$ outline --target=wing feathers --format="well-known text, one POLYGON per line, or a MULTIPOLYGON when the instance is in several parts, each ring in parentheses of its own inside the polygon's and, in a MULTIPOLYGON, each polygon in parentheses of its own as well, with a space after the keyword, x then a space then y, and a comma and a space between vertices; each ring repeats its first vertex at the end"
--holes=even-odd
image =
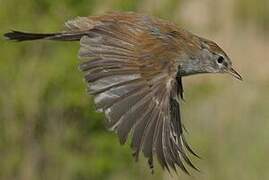
MULTIPOLYGON (((152 157, 153 144, 153 140, 155 131, 157 131, 156 127, 157 122, 163 120, 161 119, 165 117, 164 116, 162 117, 159 115, 162 113, 163 109, 163 100, 165 97, 166 89, 164 88, 159 88, 153 99, 154 103, 156 103, 157 106, 156 107, 152 113, 154 115, 152 118, 151 122, 147 128, 146 128, 144 133, 145 141, 143 148, 143 150, 145 157, 152 157)), ((161 87, 163 87, 162 85, 161 87)))
POLYGON ((102 78, 97 81, 91 83, 90 87, 89 85, 89 90, 95 92, 99 92, 107 90, 113 87, 119 86, 123 84, 132 82, 132 80, 136 80, 140 79, 140 75, 136 74, 132 74, 130 75, 115 75, 108 77, 102 78))
POLYGON ((120 121, 122 116, 136 103, 148 93, 148 89, 143 89, 131 95, 116 103, 105 111, 106 114, 108 118, 109 124, 108 124, 109 126, 112 130, 115 129, 115 128, 118 123, 116 124, 116 122, 120 121))
POLYGON ((134 130, 132 137, 131 146, 134 152, 133 155, 134 156, 136 160, 138 160, 140 151, 141 151, 143 143, 144 132, 147 127, 152 116, 152 112, 153 112, 156 106, 156 104, 155 103, 151 103, 144 114, 142 116, 135 125, 134 130))
POLYGON ((113 82, 117 80, 132 80, 132 78, 139 77, 140 77, 138 70, 134 68, 126 69, 122 70, 111 68, 99 69, 101 68, 96 68, 94 72, 87 72, 85 75, 85 80, 90 83, 91 82, 97 81, 99 79, 115 79, 113 82), (114 78, 109 78, 112 77, 114 78))
MULTIPOLYGON (((134 19, 129 19, 128 14, 125 18, 118 20, 109 15, 101 17, 88 18, 88 21, 83 23, 79 19, 67 23, 68 28, 77 30, 81 26, 83 30, 88 29, 80 41, 81 47, 79 52, 79 56, 81 60, 80 69, 85 73, 85 80, 89 85, 89 92, 95 96, 94 101, 98 110, 105 112, 108 127, 117 133, 121 144, 125 144, 129 134, 131 137, 131 146, 133 150, 133 155, 137 161, 141 151, 148 160, 149 166, 153 168, 154 153, 155 154, 161 166, 169 171, 172 170, 177 171, 177 167, 188 173, 185 164, 197 170, 190 160, 187 153, 196 155, 187 143, 184 137, 183 126, 181 123, 179 105, 180 97, 183 98, 183 89, 181 77, 177 76, 178 67, 175 63, 175 44, 167 43, 166 38, 158 28, 158 24, 155 24, 156 28, 152 29, 146 23, 156 23, 156 22, 142 16, 138 16, 134 19), (133 28, 133 21, 138 25, 133 28), (165 52, 169 51, 168 56, 165 52)), ((85 21, 85 17, 80 19, 85 21)))
POLYGON ((130 95, 131 95, 136 92, 140 89, 144 87, 145 87, 145 83, 140 81, 141 82, 137 82, 125 84, 121 86, 112 88, 97 95, 96 94, 95 100, 96 108, 100 110, 101 108, 103 112, 103 110, 108 108, 109 107, 110 107, 117 102, 130 95))

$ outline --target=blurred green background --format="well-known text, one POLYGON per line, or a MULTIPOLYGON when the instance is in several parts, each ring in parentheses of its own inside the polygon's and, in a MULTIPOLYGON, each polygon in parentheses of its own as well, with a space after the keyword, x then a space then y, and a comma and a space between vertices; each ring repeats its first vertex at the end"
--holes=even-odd
POLYGON ((97 15, 109 11, 135 11, 157 16, 173 21, 192 32, 215 41, 225 49, 244 78, 244 82, 240 82, 227 75, 205 75, 188 77, 184 79, 186 102, 182 103, 183 120, 189 131, 187 138, 197 152, 202 156, 202 160, 193 159, 195 164, 201 169, 202 173, 192 172, 191 178, 181 173, 177 176, 171 176, 163 171, 157 165, 156 173, 152 176, 145 160, 141 158, 139 162, 135 163, 131 155, 131 150, 128 145, 120 146, 115 134, 107 131, 104 126, 104 115, 95 112, 92 98, 87 95, 81 73, 77 69, 78 64, 77 53, 79 46, 79 42, 36 42, 14 43, 5 41, 1 37, 0 60, 0 179, 7 180, 74 180, 103 179, 107 180, 148 179, 156 180, 169 179, 232 180, 242 179, 246 180, 269 179, 269 37, 269 0, 263 0, 147 0, 32 0, 0 0, 0 20, 1 34, 12 29, 42 32, 52 32, 62 30, 64 21, 77 16, 97 15))

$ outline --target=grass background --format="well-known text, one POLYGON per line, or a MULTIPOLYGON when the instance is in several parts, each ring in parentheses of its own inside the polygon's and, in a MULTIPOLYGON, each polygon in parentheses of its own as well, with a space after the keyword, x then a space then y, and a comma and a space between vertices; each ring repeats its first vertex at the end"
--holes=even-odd
POLYGON ((87 95, 81 73, 77 69, 78 64, 77 57, 79 43, 39 42, 12 43, 1 39, 0 60, 0 179, 17 180, 56 180, 60 179, 71 180, 106 179, 110 180, 119 179, 178 179, 225 180, 242 179, 246 180, 269 179, 269 158, 268 154, 269 146, 269 81, 269 0, 202 0, 102 0, 23 0, 0 0, 0 34, 13 29, 42 32, 52 32, 62 30, 64 21, 74 17, 101 14, 108 11, 137 11, 161 17, 175 22, 179 25, 201 36, 214 40, 225 49, 232 59, 236 68, 240 71, 244 78, 243 82, 236 81, 227 75, 203 75, 188 77, 184 79, 186 102, 182 104, 183 120, 189 131, 188 139, 194 148, 204 158, 201 160, 193 159, 203 173, 192 172, 192 178, 180 173, 179 177, 167 175, 158 166, 155 174, 151 175, 144 158, 136 164, 131 155, 131 151, 128 145, 120 146, 115 134, 106 131, 104 127, 103 115, 95 112, 92 98, 87 95))

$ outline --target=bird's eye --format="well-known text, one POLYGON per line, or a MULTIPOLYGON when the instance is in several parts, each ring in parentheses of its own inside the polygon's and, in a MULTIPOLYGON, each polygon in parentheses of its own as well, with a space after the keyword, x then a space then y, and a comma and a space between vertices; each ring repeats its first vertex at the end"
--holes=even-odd
POLYGON ((221 56, 219 56, 217 60, 218 63, 221 64, 224 62, 224 58, 221 56))

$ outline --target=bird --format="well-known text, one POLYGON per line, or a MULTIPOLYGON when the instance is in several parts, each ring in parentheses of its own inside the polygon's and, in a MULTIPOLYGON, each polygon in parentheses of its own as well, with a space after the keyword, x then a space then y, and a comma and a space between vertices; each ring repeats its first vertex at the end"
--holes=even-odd
POLYGON ((66 22, 64 30, 56 33, 33 33, 14 30, 4 34, 5 39, 16 41, 48 40, 65 41, 80 41, 79 58, 79 68, 83 73, 88 93, 93 96, 96 110, 105 114, 107 128, 117 134, 120 144, 125 144, 129 138, 134 158, 138 162, 141 152, 147 160, 149 167, 153 172, 156 159, 161 167, 170 172, 176 172, 180 169, 189 175, 189 168, 200 170, 191 162, 190 154, 198 157, 186 140, 185 136, 186 130, 181 119, 180 103, 184 100, 182 79, 187 76, 204 73, 224 73, 233 75, 237 79, 242 80, 242 76, 233 68, 231 59, 215 42, 198 36, 182 28, 178 27, 175 23, 145 14, 133 12, 110 12, 99 16, 77 17, 66 22))

